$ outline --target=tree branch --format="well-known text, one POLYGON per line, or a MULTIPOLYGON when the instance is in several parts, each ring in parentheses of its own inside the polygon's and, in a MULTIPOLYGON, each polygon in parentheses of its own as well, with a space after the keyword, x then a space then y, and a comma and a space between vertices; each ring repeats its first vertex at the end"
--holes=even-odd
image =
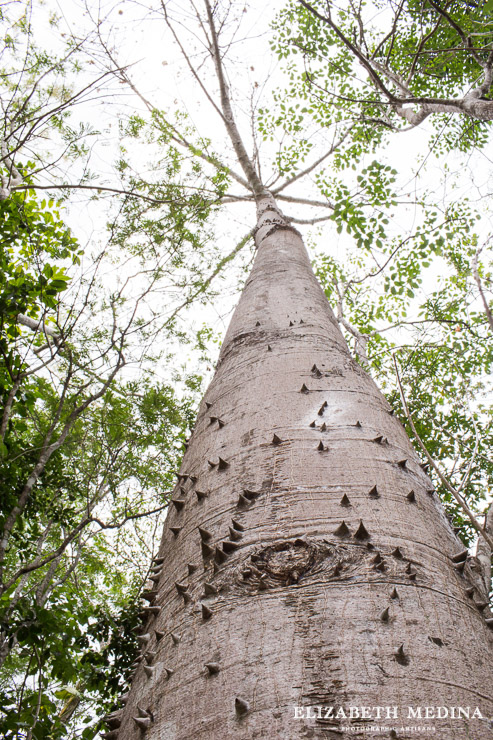
POLYGON ((237 157, 238 161, 244 172, 249 186, 257 199, 266 195, 266 189, 262 184, 244 145, 235 120, 231 104, 229 89, 225 77, 221 59, 217 34, 213 14, 209 0, 204 0, 212 41, 211 53, 215 66, 220 92, 223 121, 237 157))
POLYGON ((479 273, 478 260, 481 252, 488 242, 492 240, 491 235, 482 246, 475 253, 472 264, 473 270, 473 275, 479 290, 479 291, 483 304, 490 328, 493 332, 493 313, 483 289, 482 282, 479 273))

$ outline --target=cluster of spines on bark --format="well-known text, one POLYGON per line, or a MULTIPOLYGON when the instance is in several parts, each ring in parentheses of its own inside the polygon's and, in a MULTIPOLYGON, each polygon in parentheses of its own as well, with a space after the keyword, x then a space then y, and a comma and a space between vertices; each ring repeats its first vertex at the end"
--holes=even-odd
MULTIPOLYGON (((214 556, 214 573, 238 547, 245 528, 233 519, 233 526, 229 528, 229 538, 212 548, 208 543, 213 535, 203 527, 199 527, 203 558, 214 556)), ((150 603, 142 609, 144 618, 152 618, 159 614, 161 607, 153 604, 158 592, 155 588, 144 593, 143 598, 150 603)), ((111 730, 103 736, 107 740, 116 740, 118 732, 120 709, 105 718, 111 730)), ((136 669, 144 659, 144 671, 152 678, 157 650, 146 652, 136 663, 136 669)), ((244 488, 238 499, 238 507, 248 507, 262 492, 244 488)), ((452 565, 460 574, 464 573, 469 551, 463 550, 451 557, 452 565)), ((139 716, 132 719, 144 732, 151 726, 153 719, 151 712, 139 709, 139 716)), ((149 579, 156 585, 161 577, 163 558, 156 558, 149 579)), ((248 702, 239 696, 235 698, 235 710, 238 717, 243 717, 250 709, 248 702)), ((403 644, 394 650, 395 661, 404 666, 410 662, 403 644)), ((361 519, 352 537, 360 541, 368 540, 370 535, 361 519)), ((184 598, 185 604, 192 600, 187 583, 175 582, 176 591, 184 598)), ((210 470, 224 471, 230 467, 230 462, 219 456, 218 462, 208 461, 210 470)), ((333 534, 337 537, 347 537, 351 535, 351 530, 343 519, 333 534)), ((218 590, 211 582, 205 581, 202 599, 218 595, 218 590)), ((200 610, 203 621, 210 620, 214 612, 209 605, 200 600, 200 610)), ((215 660, 204 664, 207 676, 215 676, 220 670, 220 666, 215 660)), ((386 563, 378 551, 372 559, 374 569, 384 572, 386 563)), ((177 515, 185 509, 185 497, 170 499, 177 515)), ((179 473, 177 482, 182 483, 189 479, 193 486, 199 479, 195 476, 179 473)), ((386 623, 391 619, 390 609, 387 605, 379 615, 379 621, 386 623)), ((225 422, 217 416, 209 416, 210 425, 217 423, 217 429, 224 427, 225 422)), ((370 440, 379 445, 389 445, 388 439, 379 434, 370 440)), ((416 573, 409 560, 405 569, 409 578, 415 581, 416 573)), ((393 463, 403 470, 409 471, 408 459, 401 459, 393 463)), ((284 440, 275 432, 270 443, 275 446, 283 445, 284 440)), ((413 489, 405 495, 409 504, 416 504, 416 495, 413 489)), ((144 649, 151 638, 149 632, 138 637, 144 649)), ((369 498, 380 498, 376 483, 368 492, 369 498)), ((198 502, 202 502, 210 493, 195 489, 198 502)), ((397 546, 390 554, 399 561, 405 559, 397 546)), ((344 507, 351 507, 350 498, 345 493, 339 503, 344 507)), ((313 365, 311 372, 314 378, 324 377, 317 366, 313 365)), ((488 606, 488 602, 474 600, 476 606, 481 612, 488 606)), ((171 631, 170 636, 175 647, 180 641, 181 637, 171 631)), ((329 405, 325 400, 317 413, 322 417, 329 405)), ((394 587, 390 595, 391 600, 399 600, 398 590, 394 587)), ((170 530, 176 538, 183 527, 172 526, 170 530)), ((166 633, 155 630, 156 645, 166 633)), ((299 392, 307 395, 311 392, 304 382, 299 392)), ((190 576, 198 567, 190 562, 187 567, 190 576)), ((165 667, 166 678, 170 679, 174 673, 173 669, 165 667)), ((475 589, 471 587, 466 589, 467 595, 473 600, 475 589)), ((317 451, 328 451, 328 447, 320 441, 317 451)), ((320 427, 320 432, 327 432, 328 426, 324 421, 320 427)), ((486 623, 493 628, 493 618, 486 617, 486 623)), ((424 473, 428 473, 428 465, 420 464, 424 473)), ((432 496, 435 490, 429 487, 425 492, 432 496)), ((181 497, 186 495, 185 489, 180 487, 181 497)), ((362 428, 361 422, 356 420, 355 427, 362 428)), ((213 405, 209 402, 205 402, 208 409, 213 405)), ((309 426, 317 428, 314 420, 309 426)), ((368 549, 374 547, 367 543, 368 549)))

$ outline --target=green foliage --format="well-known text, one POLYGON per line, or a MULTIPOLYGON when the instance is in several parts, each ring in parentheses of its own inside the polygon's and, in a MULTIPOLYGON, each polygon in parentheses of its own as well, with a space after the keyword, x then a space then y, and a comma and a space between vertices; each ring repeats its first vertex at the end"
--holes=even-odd
MULTIPOLYGON (((274 24, 273 50, 279 58, 288 60, 289 87, 276 93, 285 111, 294 107, 292 100, 303 99, 304 127, 307 118, 325 128, 351 123, 351 135, 337 157, 341 165, 358 160, 363 152, 371 152, 394 131, 405 129, 409 124, 398 112, 392 96, 420 104, 458 99, 482 82, 493 36, 493 20, 486 3, 449 2, 441 11, 425 0, 408 0, 398 5, 382 0, 336 6, 323 0, 313 0, 306 9, 300 2, 290 2, 279 14, 274 24)), ((457 110, 433 115, 431 121, 436 131, 433 148, 436 154, 454 150, 463 151, 487 145, 489 123, 462 115, 457 110)), ((283 124, 284 116, 267 115, 262 110, 261 125, 263 131, 283 124)), ((491 90, 481 95, 486 99, 491 98, 491 90)))
MULTIPOLYGON (((0 464, 0 530, 18 508, 0 568, 2 579, 0 591, 1 733, 4 738, 24 738, 30 728, 34 739, 68 737, 78 725, 87 739, 95 736, 98 724, 93 715, 101 716, 124 685, 136 647, 129 631, 136 621, 136 599, 144 581, 155 535, 162 519, 185 437, 193 422, 193 406, 200 379, 187 377, 188 392, 179 400, 171 385, 144 380, 114 382, 70 422, 66 439, 43 463, 43 451, 64 429, 82 392, 87 400, 87 366, 93 341, 86 328, 81 345, 74 325, 67 342, 60 328, 64 296, 71 281, 70 269, 77 266, 82 252, 51 203, 37 202, 32 192, 25 192, 0 203, 1 248, 0 299, 2 310, 0 342, 4 431, 0 464), (51 350, 41 348, 51 336, 23 327, 17 319, 19 312, 56 331, 51 350), (22 506, 21 502, 26 485, 35 470, 38 480, 22 506), (46 372, 51 363, 56 372, 46 372)), ((95 339, 100 351, 106 333, 98 329, 95 339)))
MULTIPOLYGON (((485 3, 453 2, 438 6, 426 0, 411 0, 398 4, 382 1, 337 4, 316 0, 306 7, 300 2, 290 2, 280 11, 273 25, 272 49, 284 65, 287 84, 275 91, 271 106, 260 109, 258 126, 264 138, 279 142, 279 160, 290 162, 290 176, 314 159, 316 140, 332 152, 316 170, 313 179, 339 234, 338 251, 317 257, 317 272, 331 303, 336 303, 354 331, 348 334, 362 363, 368 365, 413 438, 398 394, 393 354, 398 362, 405 394, 418 431, 427 448, 457 488, 467 474, 462 491, 475 513, 483 513, 492 490, 492 471, 486 452, 492 433, 492 412, 488 400, 492 385, 486 380, 491 370, 491 332, 472 271, 479 240, 480 216, 465 199, 455 202, 449 189, 444 205, 438 206, 435 190, 425 189, 413 172, 404 173, 407 191, 401 185, 403 178, 384 149, 394 136, 405 148, 408 123, 398 101, 413 101, 415 112, 425 103, 459 100, 486 79, 483 66, 490 63, 493 21, 485 3), (303 129, 313 151, 301 149, 297 161, 287 156, 303 129), (413 228, 402 227, 412 216, 413 228)), ((490 123, 461 114, 458 109, 431 113, 423 137, 418 173, 425 176, 428 150, 440 158, 447 174, 445 155, 482 149, 490 140, 490 123)), ((454 500, 432 472, 440 494, 467 544, 475 533, 454 500)), ((484 89, 480 97, 491 100, 491 89, 484 89)), ((489 274, 488 257, 482 270, 483 278, 489 274)))
MULTIPOLYGON (((437 212, 432 212, 410 239, 385 241, 379 251, 357 249, 346 255, 344 267, 326 256, 317 260, 317 274, 331 302, 343 293, 344 318, 366 338, 366 353, 371 371, 412 439, 413 434, 401 403, 393 359, 395 353, 406 399, 418 433, 432 456, 456 488, 460 487, 464 476, 471 466, 463 492, 472 509, 478 513, 484 511, 493 487, 493 467, 488 455, 493 433, 493 414, 490 403, 491 385, 487 378, 491 376, 493 357, 490 326, 478 300, 477 287, 473 277, 473 262, 477 249, 477 239, 471 235, 477 219, 464 203, 443 222, 439 221, 437 212), (375 260, 383 269, 374 269, 375 260)), ((465 544, 471 544, 475 532, 457 504, 432 470, 431 476, 455 526, 459 526, 465 544)))

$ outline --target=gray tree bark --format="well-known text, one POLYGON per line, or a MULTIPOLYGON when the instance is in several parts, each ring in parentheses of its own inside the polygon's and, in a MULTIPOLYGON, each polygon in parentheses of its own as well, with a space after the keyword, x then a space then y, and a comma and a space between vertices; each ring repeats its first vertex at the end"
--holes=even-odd
POLYGON ((315 277, 300 235, 284 218, 269 195, 258 200, 257 257, 223 344, 215 375, 202 402, 165 525, 146 620, 142 631, 143 657, 135 673, 123 710, 110 716, 108 740, 226 740, 230 738, 339 738, 352 726, 351 737, 369 737, 357 727, 384 726, 381 737, 416 738, 407 726, 436 726, 436 738, 483 740, 492 737, 493 637, 491 615, 477 587, 462 544, 455 535, 404 430, 373 381, 352 358, 328 302, 315 277), (350 707, 391 707, 390 715, 372 709, 371 718, 326 717, 330 706, 349 715, 350 707), (447 708, 449 717, 424 721, 425 708, 447 708), (408 707, 421 708, 421 720, 409 718, 408 707), (451 707, 464 709, 460 718, 450 718, 451 707))

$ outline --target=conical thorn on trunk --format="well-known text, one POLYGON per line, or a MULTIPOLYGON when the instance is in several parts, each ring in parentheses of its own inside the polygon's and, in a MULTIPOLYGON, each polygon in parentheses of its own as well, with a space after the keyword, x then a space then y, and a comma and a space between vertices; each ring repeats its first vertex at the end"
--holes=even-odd
POLYGON ((243 491, 243 495, 248 499, 252 501, 260 495, 260 491, 253 491, 248 489, 244 489, 243 491))
POLYGON ((141 598, 145 600, 150 602, 154 600, 158 594, 158 592, 156 591, 143 591, 141 595, 141 598))
POLYGON ((240 546, 241 545, 237 542, 228 540, 223 540, 222 543, 222 547, 224 552, 228 554, 235 552, 240 546))
POLYGON ((229 536, 232 541, 238 541, 242 539, 243 538, 243 534, 232 527, 229 527, 229 536))
POLYGON ((344 494, 340 502, 341 507, 342 506, 347 507, 351 506, 350 500, 348 496, 345 494, 344 494))
POLYGON ((368 539, 370 536, 363 523, 360 519, 360 523, 354 535, 355 538, 358 539, 362 540, 364 539, 368 539))
POLYGON ((206 528, 198 527, 198 530, 202 541, 204 542, 210 540, 212 536, 212 533, 205 529, 206 528))
POLYGON ((409 659, 405 653, 403 645, 400 645, 395 652, 394 655, 397 662, 402 665, 406 665, 409 663, 409 659))
POLYGON ((465 549, 452 556, 451 557, 452 562, 457 563, 465 562, 468 556, 468 549, 465 549))
POLYGON ((214 552, 214 558, 216 563, 221 564, 225 562, 227 558, 227 555, 225 551, 218 546, 216 546, 214 552))
POLYGON ((146 615, 150 614, 155 615, 159 614, 162 608, 161 606, 147 606, 142 608, 142 612, 146 615))
POLYGON ((350 533, 350 531, 347 525, 344 520, 343 520, 337 529, 335 530, 334 535, 340 537, 348 536, 350 533))
POLYGON ((236 697, 235 702, 235 710, 237 715, 241 717, 247 714, 250 708, 249 702, 240 697, 236 697))
POLYGON ((132 717, 134 718, 132 718, 134 722, 140 729, 145 731, 146 730, 151 726, 152 722, 150 718, 132 717))

